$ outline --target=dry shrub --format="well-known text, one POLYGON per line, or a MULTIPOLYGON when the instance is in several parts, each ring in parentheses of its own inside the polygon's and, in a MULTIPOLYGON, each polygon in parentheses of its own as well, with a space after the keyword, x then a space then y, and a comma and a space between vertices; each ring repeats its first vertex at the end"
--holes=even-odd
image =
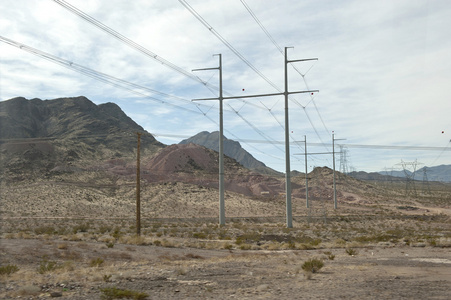
POLYGON ((122 236, 119 238, 119 242, 121 243, 135 245, 149 245, 152 243, 143 236, 138 235, 134 235, 132 236, 122 236))
POLYGON ((281 248, 281 244, 277 242, 272 242, 268 244, 265 244, 263 248, 267 249, 268 250, 280 250, 281 248))
POLYGON ((106 256, 111 260, 131 260, 132 258, 132 257, 129 253, 125 252, 121 252, 117 253, 111 253, 106 256))
POLYGON ((20 269, 15 265, 8 265, 4 266, 1 266, 0 269, 0 275, 9 275, 18 271, 20 269))
POLYGON ((68 244, 66 243, 61 243, 57 245, 57 248, 61 250, 67 250, 68 248, 68 244))
POLYGON ((41 293, 41 289, 39 286, 31 285, 25 285, 27 286, 23 286, 18 289, 17 294, 20 296, 36 296, 40 294, 41 293))
POLYGON ((352 248, 348 248, 345 250, 348 255, 354 256, 358 254, 358 251, 352 248))
POLYGON ((103 265, 104 261, 104 259, 100 258, 96 258, 91 260, 89 265, 92 267, 101 267, 99 266, 103 265))
POLYGON ((318 272, 324 265, 323 261, 320 259, 315 258, 307 260, 303 263, 302 268, 305 272, 309 272, 314 273, 318 272))
POLYGON ((202 257, 202 256, 191 253, 187 253, 185 256, 186 258, 191 259, 204 259, 204 257, 202 257))
POLYGON ((122 289, 114 287, 108 287, 106 288, 102 288, 101 290, 102 294, 101 299, 124 299, 122 298, 134 299, 138 300, 147 298, 149 295, 145 293, 130 290, 122 289))

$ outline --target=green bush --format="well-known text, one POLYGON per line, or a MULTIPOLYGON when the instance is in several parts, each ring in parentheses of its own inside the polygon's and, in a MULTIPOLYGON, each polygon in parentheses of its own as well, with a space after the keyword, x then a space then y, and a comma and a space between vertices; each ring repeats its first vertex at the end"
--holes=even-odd
POLYGON ((90 266, 93 267, 99 267, 104 263, 104 259, 100 258, 94 258, 96 259, 92 259, 90 262, 90 266))
POLYGON ((38 268, 38 273, 43 274, 44 274, 51 271, 55 270, 57 267, 57 262, 53 261, 48 261, 47 259, 43 259, 45 260, 41 261, 40 265, 38 268))
POLYGON ((327 258, 330 260, 334 260, 335 256, 334 254, 331 253, 333 252, 327 251, 323 253, 327 256, 327 258))
POLYGON ((323 261, 320 259, 313 258, 308 260, 303 263, 302 268, 304 271, 314 273, 318 272, 324 265, 323 261))
POLYGON ((348 248, 345 250, 348 255, 357 255, 358 253, 358 251, 354 249, 350 248, 348 248))
POLYGON ((8 265, 4 266, 1 266, 0 269, 0 275, 9 275, 18 271, 20 269, 15 265, 8 265))

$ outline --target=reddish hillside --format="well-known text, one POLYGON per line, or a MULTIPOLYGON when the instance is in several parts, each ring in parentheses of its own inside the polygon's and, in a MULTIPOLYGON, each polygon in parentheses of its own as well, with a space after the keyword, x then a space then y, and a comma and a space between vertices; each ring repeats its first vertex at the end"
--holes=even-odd
MULTIPOLYGON (((218 153, 199 145, 193 144, 180 144, 169 146, 161 150, 153 157, 144 164, 144 173, 143 177, 150 182, 182 182, 217 188, 219 167, 218 162, 218 153)), ((226 156, 224 160, 225 186, 226 190, 243 194, 249 196, 256 196, 267 195, 271 196, 283 193, 284 183, 276 179, 261 175, 250 171, 242 166, 233 159, 226 156)))

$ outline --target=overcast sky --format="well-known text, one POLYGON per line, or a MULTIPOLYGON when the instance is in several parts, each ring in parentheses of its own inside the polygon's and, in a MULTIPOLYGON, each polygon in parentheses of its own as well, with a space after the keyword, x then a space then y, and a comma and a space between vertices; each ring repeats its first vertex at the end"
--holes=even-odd
MULTIPOLYGON (((278 49, 288 47, 288 60, 315 58, 319 60, 295 63, 296 69, 289 67, 289 91, 320 90, 316 93, 292 95, 289 102, 292 169, 304 170, 303 141, 306 135, 310 153, 330 152, 333 131, 338 144, 346 144, 348 168, 369 171, 390 169, 402 161, 417 161, 428 166, 451 163, 450 141, 451 137, 451 2, 418 0, 337 1, 269 0, 186 0, 206 23, 202 23, 178 0, 92 0, 88 1, 70 0, 65 1, 156 55, 157 60, 127 45, 51 0, 1 0, 0 35, 15 42, 31 47, 68 61, 155 91, 119 88, 83 75, 6 43, 0 41, 0 100, 18 97, 49 99, 84 95, 97 104, 114 101, 129 116, 164 143, 171 144, 202 131, 218 131, 218 101, 190 102, 194 98, 218 97, 218 71, 191 72, 192 69, 218 67, 218 57, 213 54, 222 53, 224 94, 236 96, 275 93, 284 90, 284 56, 278 49), (211 84, 210 88, 168 66, 170 64, 211 84), (274 40, 269 38, 249 12, 245 3, 274 40), (250 67, 224 43, 232 46, 254 69, 250 67), (407 150, 395 148, 404 145, 415 146, 407 150), (367 145, 363 149, 354 145, 367 145), (156 92, 177 96, 170 97, 156 92), (422 151, 417 147, 429 147, 422 151)), ((284 171, 284 96, 241 100, 224 100, 224 133, 227 138, 241 140, 241 145, 258 159, 275 169, 284 171)), ((309 155, 308 166, 332 166, 332 156, 328 154, 309 155)))

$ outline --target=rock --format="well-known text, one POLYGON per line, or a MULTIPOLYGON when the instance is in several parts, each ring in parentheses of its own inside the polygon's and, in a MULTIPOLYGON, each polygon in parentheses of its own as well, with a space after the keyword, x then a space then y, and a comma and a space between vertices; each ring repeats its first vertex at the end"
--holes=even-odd
POLYGON ((62 297, 62 293, 60 292, 51 292, 50 295, 52 297, 62 297))

